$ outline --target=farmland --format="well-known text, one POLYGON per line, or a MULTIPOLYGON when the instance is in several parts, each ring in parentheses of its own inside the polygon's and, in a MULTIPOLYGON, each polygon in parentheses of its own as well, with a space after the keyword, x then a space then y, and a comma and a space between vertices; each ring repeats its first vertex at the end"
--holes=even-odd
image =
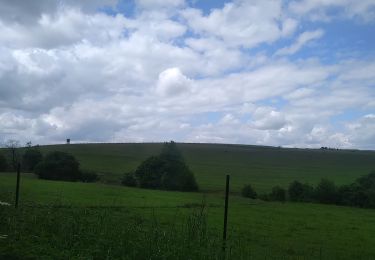
MULTIPOLYGON (((44 254, 51 258, 92 259, 134 259, 215 259, 220 258, 223 206, 224 175, 231 174, 231 192, 229 214, 228 259, 368 259, 375 258, 374 244, 375 220, 375 210, 306 203, 289 203, 267 202, 242 198, 238 193, 244 184, 251 183, 259 193, 268 192, 275 185, 286 187, 293 179, 314 184, 324 177, 332 180, 339 184, 346 184, 374 169, 375 153, 365 151, 289 149, 253 146, 194 144, 178 144, 185 158, 196 177, 202 191, 193 193, 163 191, 124 187, 118 184, 124 171, 133 170, 143 159, 159 152, 162 144, 82 144, 72 145, 41 146, 40 150, 44 153, 56 150, 68 152, 76 156, 83 168, 97 171, 101 176, 101 183, 79 183, 39 180, 32 174, 24 173, 21 184, 20 207, 17 211, 9 206, 0 206, 0 235, 6 235, 0 242, 0 256, 15 256, 32 259, 44 254)), ((12 203, 14 196, 15 173, 0 173, 0 200, 12 203)))

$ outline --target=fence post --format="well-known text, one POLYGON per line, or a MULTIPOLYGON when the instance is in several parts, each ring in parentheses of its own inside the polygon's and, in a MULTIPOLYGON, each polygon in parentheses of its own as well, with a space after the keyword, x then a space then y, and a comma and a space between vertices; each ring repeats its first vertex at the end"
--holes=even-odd
POLYGON ((225 202, 224 219, 223 239, 223 245, 222 249, 225 257, 226 244, 227 236, 227 225, 228 213, 229 191, 229 187, 230 175, 226 175, 226 185, 225 202))
POLYGON ((19 194, 20 178, 20 163, 18 163, 17 168, 17 176, 16 191, 15 206, 15 208, 18 208, 19 194))

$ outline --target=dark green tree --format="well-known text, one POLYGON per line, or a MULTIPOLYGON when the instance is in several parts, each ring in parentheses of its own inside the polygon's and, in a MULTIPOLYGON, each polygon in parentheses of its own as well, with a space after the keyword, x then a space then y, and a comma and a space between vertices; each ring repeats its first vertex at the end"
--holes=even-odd
POLYGON ((0 155, 0 172, 7 171, 8 167, 8 163, 6 158, 1 152, 0 155))
POLYGON ((195 180, 194 174, 191 171, 185 162, 183 157, 175 142, 172 141, 165 143, 159 156, 154 156, 150 157, 141 163, 134 173, 137 182, 140 187, 171 190, 192 191, 198 190, 198 186, 195 180))
POLYGON ((255 199, 257 198, 257 194, 256 192, 250 184, 245 185, 242 189, 241 192, 241 193, 243 197, 255 199))
POLYGON ((268 197, 269 197, 270 200, 274 201, 278 201, 285 202, 286 198, 286 193, 285 189, 279 186, 274 186, 276 187, 273 187, 271 192, 268 197))
POLYGON ((308 202, 313 200, 313 187, 308 184, 303 184, 297 181, 293 181, 289 186, 288 191, 289 198, 291 201, 302 202, 308 202))
POLYGON ((29 148, 27 148, 22 157, 22 164, 23 168, 27 171, 31 171, 32 172, 37 164, 42 161, 43 157, 42 153, 37 149, 29 148))
POLYGON ((315 200, 321 203, 330 204, 334 204, 338 202, 339 201, 339 197, 336 186, 335 185, 332 181, 326 179, 322 179, 319 183, 314 190, 314 196, 315 200))
POLYGON ((81 179, 81 173, 79 169, 79 162, 71 155, 67 153, 57 151, 51 152, 46 155, 42 162, 36 165, 34 172, 42 179, 57 180, 72 181, 76 181, 81 179))
POLYGON ((121 183, 126 186, 133 187, 137 186, 137 183, 134 172, 126 172, 124 175, 121 183))
POLYGON ((135 176, 138 182, 140 187, 147 188, 161 188, 161 178, 165 171, 165 161, 163 160, 158 156, 152 156, 147 159, 141 163, 138 167, 135 172, 135 176))

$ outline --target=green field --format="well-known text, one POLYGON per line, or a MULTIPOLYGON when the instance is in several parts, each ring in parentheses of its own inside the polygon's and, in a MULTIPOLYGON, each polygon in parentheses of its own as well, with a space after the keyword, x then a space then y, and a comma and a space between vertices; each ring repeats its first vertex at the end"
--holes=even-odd
MULTIPOLYGON (((70 152, 78 158, 83 168, 99 171, 102 176, 103 183, 75 183, 39 180, 32 174, 22 174, 20 208, 16 211, 10 206, 0 206, 0 257, 16 256, 20 258, 39 259, 43 255, 57 259, 221 259, 221 237, 223 218, 223 190, 225 173, 231 174, 231 189, 227 257, 231 259, 375 259, 375 210, 306 203, 288 203, 267 202, 242 198, 237 194, 244 183, 251 183, 259 193, 267 192, 275 185, 287 186, 289 182, 296 179, 314 184, 323 177, 334 180, 336 184, 350 183, 359 176, 367 173, 375 168, 375 153, 362 151, 331 151, 269 148, 265 147, 232 145, 178 144, 195 175, 202 191, 195 193, 172 192, 123 187, 117 184, 123 172, 134 169, 147 156, 159 153, 162 144, 84 144, 74 145, 44 146, 39 148, 44 152, 55 150, 70 152)), ((1 173, 0 178, 0 201, 12 202, 14 198, 15 173, 1 173)))
MULTIPOLYGON (((224 190, 225 174, 231 174, 232 191, 238 192, 244 184, 251 183, 259 192, 267 192, 275 185, 287 186, 292 180, 298 180, 315 184, 322 178, 328 178, 333 180, 338 184, 350 183, 360 176, 367 174, 375 168, 375 152, 341 150, 331 150, 291 149, 243 145, 205 144, 177 144, 196 177, 202 191, 220 191, 224 190)), ((79 159, 82 168, 94 170, 102 174, 103 181, 110 183, 119 183, 124 171, 134 170, 145 159, 149 156, 158 154, 162 146, 159 142, 149 144, 88 144, 66 145, 54 145, 41 147, 41 151, 45 153, 49 151, 65 151, 71 153, 79 159)))

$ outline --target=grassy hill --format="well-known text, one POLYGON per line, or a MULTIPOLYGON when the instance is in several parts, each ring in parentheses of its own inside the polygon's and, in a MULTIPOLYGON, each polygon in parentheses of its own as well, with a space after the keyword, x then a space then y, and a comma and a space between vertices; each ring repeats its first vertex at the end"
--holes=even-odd
MULTIPOLYGON (((231 174, 231 196, 229 202, 228 242, 227 259, 375 259, 375 236, 375 210, 308 203, 280 203, 242 198, 237 194, 243 184, 251 183, 259 193, 269 192, 273 185, 286 186, 295 179, 313 184, 323 178, 329 178, 337 184, 350 183, 359 176, 375 169, 375 152, 365 151, 293 149, 242 145, 202 144, 178 144, 187 162, 195 174, 202 191, 198 192, 175 192, 123 187, 118 184, 123 172, 135 169, 140 162, 151 155, 158 154, 163 145, 159 143, 143 144, 86 144, 41 146, 40 150, 44 153, 55 150, 68 152, 76 156, 83 168, 98 171, 104 183, 86 183, 39 180, 33 174, 23 173, 21 183, 20 206, 18 210, 0 204, 0 259, 39 259, 42 255, 49 259, 225 259, 221 256, 223 212, 225 174, 231 174)), ((14 203, 15 173, 0 173, 0 201, 14 203)))
MULTIPOLYGON (((239 191, 244 184, 251 183, 259 192, 267 192, 275 185, 287 186, 292 180, 298 180, 315 184, 322 178, 329 178, 337 184, 350 183, 359 176, 366 174, 375 169, 375 152, 367 151, 338 150, 302 149, 292 149, 271 147, 244 145, 210 144, 189 144, 182 143, 178 144, 188 164, 193 171, 202 190, 207 191, 223 191, 225 174, 231 174, 232 191, 239 191)), ((74 155, 80 162, 82 168, 98 171, 102 176, 102 180, 107 183, 119 183, 123 172, 136 169, 140 162, 149 156, 158 154, 163 145, 159 143, 125 144, 80 144, 40 146, 40 150, 44 153, 55 150, 68 152, 74 155)))

